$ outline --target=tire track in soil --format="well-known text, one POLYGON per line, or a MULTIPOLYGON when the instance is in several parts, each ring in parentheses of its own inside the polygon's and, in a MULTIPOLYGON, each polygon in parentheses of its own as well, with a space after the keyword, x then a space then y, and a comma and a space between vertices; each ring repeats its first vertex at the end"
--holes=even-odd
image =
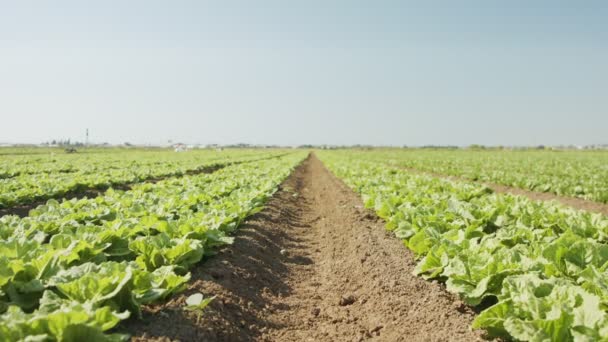
POLYGON ((133 334, 133 341, 240 341, 244 340, 271 341, 360 341, 370 339, 384 341, 462 341, 480 340, 481 333, 469 329, 474 312, 435 282, 428 282, 411 274, 416 264, 413 255, 384 228, 384 223, 374 213, 363 208, 360 198, 327 170, 315 156, 311 155, 283 184, 264 210, 246 221, 238 230, 234 244, 224 249, 192 271, 192 279, 188 290, 165 303, 144 308, 144 320, 128 320, 119 329, 133 334), (218 296, 199 318, 196 314, 182 310, 186 297, 195 292, 218 296))

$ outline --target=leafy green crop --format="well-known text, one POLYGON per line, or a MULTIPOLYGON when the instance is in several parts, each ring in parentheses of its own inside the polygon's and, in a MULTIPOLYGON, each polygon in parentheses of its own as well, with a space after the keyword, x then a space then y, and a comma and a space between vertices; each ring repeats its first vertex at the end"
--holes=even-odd
POLYGON ((109 190, 97 198, 63 201, 50 200, 32 211, 28 217, 7 216, 0 218, 0 340, 55 341, 123 341, 127 336, 105 333, 120 321, 130 316, 139 317, 141 306, 167 297, 184 289, 189 278, 188 269, 221 246, 232 242, 230 235, 247 216, 258 211, 296 164, 304 158, 304 153, 294 153, 282 157, 229 166, 211 174, 201 174, 136 185, 129 191, 109 190))
POLYGON ((540 192, 549 192, 563 196, 576 197, 608 204, 608 153, 604 151, 520 151, 496 150, 486 151, 464 150, 439 150, 413 149, 399 150, 388 150, 368 152, 356 152, 367 160, 381 162, 396 166, 414 169, 441 175, 456 176, 470 180, 500 184, 540 192))
POLYGON ((283 155, 284 151, 258 152, 237 150, 220 152, 204 150, 185 153, 149 152, 111 153, 76 155, 29 156, 14 158, 3 157, 0 161, 0 209, 61 196, 71 192, 78 192, 90 189, 103 189, 168 176, 179 176, 209 167, 283 155))
POLYGON ((346 152, 319 152, 320 157, 330 169, 363 197, 366 207, 374 209, 387 223, 387 229, 392 230, 419 259, 414 273, 428 279, 437 279, 445 282, 448 291, 457 293, 468 305, 486 307, 474 322, 473 327, 486 329, 490 335, 511 339, 537 341, 602 340, 608 335, 608 218, 601 215, 567 208, 551 202, 533 202, 524 197, 496 194, 484 186, 445 180, 428 176, 416 175, 399 168, 387 168, 385 163, 374 158, 367 159, 368 154, 359 155, 346 152))

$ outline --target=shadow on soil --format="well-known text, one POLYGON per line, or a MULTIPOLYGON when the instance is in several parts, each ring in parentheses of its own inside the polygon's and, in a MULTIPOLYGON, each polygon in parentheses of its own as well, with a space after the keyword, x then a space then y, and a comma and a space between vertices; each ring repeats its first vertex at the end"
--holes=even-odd
MULTIPOLYGON (((265 207, 263 211, 252 216, 239 228, 233 244, 224 248, 216 255, 206 260, 192 270, 192 276, 188 290, 167 303, 145 308, 143 320, 131 319, 121 325, 118 331, 128 331, 135 334, 134 340, 166 340, 166 336, 185 341, 228 340, 233 341, 250 340, 261 335, 266 329, 279 329, 284 327, 267 319, 267 313, 288 310, 285 304, 278 303, 275 297, 286 297, 292 293, 292 288, 288 282, 289 264, 308 265, 313 263, 312 259, 302 255, 290 256, 284 251, 297 247, 306 242, 294 236, 292 230, 309 228, 310 224, 303 222, 301 212, 309 204, 291 190, 277 192, 265 207), (186 298, 190 295, 198 292, 217 295, 216 299, 207 307, 201 317, 182 309, 186 298)), ((296 191, 300 191, 303 183, 298 180, 293 185, 296 191)))

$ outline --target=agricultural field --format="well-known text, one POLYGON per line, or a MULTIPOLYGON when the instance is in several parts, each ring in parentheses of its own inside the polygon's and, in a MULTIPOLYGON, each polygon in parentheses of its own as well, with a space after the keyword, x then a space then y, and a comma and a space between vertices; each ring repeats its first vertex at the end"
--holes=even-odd
POLYGON ((58 196, 75 195, 88 190, 102 190, 111 187, 123 187, 135 182, 148 181, 169 176, 179 176, 203 171, 227 164, 255 159, 266 156, 250 151, 228 151, 220 153, 213 151, 199 151, 193 156, 170 152, 137 152, 120 150, 113 153, 88 153, 83 155, 47 154, 43 155, 37 154, 6 156, 0 160, 0 210, 19 205, 26 205, 58 196))
MULTIPOLYGON (((436 279, 445 283, 447 291, 458 294, 469 306, 482 308, 471 327, 486 329, 491 337, 512 338, 518 340, 597 340, 608 337, 608 244, 608 221, 605 216, 563 207, 555 203, 532 201, 524 197, 495 193, 483 185, 453 182, 432 176, 414 174, 399 168, 387 168, 377 154, 369 158, 359 153, 322 153, 321 157, 332 171, 362 196, 366 207, 371 208, 386 222, 386 228, 393 232, 419 259, 413 273, 427 279, 436 279)), ((407 160, 407 155, 396 156, 396 160, 407 160)), ((421 153, 423 160, 427 160, 429 154, 421 153)), ((535 155, 537 159, 548 158, 552 157, 535 155)))
POLYGON ((44 149, 5 149, 0 155, 0 341, 154 341, 259 340, 264 341, 443 340, 608 341, 608 218, 604 211, 608 197, 608 152, 388 149, 363 150, 245 149, 174 151, 133 149, 85 150, 72 154, 44 149), (560 202, 561 197, 576 198, 577 202, 560 202), (545 193, 543 200, 526 194, 545 193), (492 184, 509 186, 496 192, 492 184))
POLYGON ((562 196, 575 197, 602 203, 608 203, 608 154, 604 151, 545 151, 531 150, 521 151, 499 150, 450 150, 412 149, 410 150, 388 150, 383 153, 374 152, 369 154, 368 159, 372 160, 384 161, 392 165, 433 173, 439 175, 456 176, 468 180, 493 183, 540 192, 548 192, 562 196))

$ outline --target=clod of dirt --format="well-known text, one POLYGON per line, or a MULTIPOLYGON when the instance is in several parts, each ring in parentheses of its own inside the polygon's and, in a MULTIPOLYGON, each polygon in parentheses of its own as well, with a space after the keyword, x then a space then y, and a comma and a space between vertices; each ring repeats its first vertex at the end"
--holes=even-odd
POLYGON ((370 330, 371 333, 374 333, 380 331, 383 327, 383 325, 379 325, 370 330))
POLYGON ((214 270, 212 270, 208 273, 215 279, 219 279, 223 278, 224 275, 221 273, 214 270))
POLYGON ((343 296, 340 298, 339 305, 342 306, 346 306, 354 304, 356 301, 356 297, 352 295, 346 295, 348 296, 343 296))
POLYGON ((461 302, 456 302, 455 304, 454 302, 454 307, 458 312, 463 313, 467 312, 469 310, 465 303, 461 302))
POLYGON ((317 316, 319 315, 321 310, 318 308, 316 307, 311 310, 311 314, 316 317, 317 316))
POLYGON ((365 219, 371 221, 376 221, 377 219, 377 217, 373 214, 371 212, 367 212, 363 217, 365 219))

